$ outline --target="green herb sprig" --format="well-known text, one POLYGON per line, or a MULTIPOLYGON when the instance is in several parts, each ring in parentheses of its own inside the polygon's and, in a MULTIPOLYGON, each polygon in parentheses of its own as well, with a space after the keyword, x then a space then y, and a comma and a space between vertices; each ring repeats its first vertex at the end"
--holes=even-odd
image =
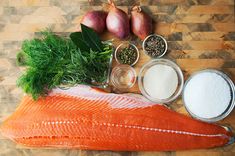
POLYGON ((81 42, 85 42, 82 45, 76 44, 69 38, 61 37, 50 31, 45 31, 41 32, 42 37, 24 41, 22 45, 22 49, 17 55, 17 65, 25 65, 27 68, 26 72, 18 79, 17 84, 20 87, 28 94, 31 94, 35 100, 42 96, 46 96, 51 89, 58 86, 63 85, 87 84, 91 84, 94 82, 101 82, 105 81, 107 77, 108 67, 109 62, 112 52, 112 47, 107 44, 102 44, 101 42, 93 30, 87 27, 82 26, 83 30, 85 29, 86 34, 82 34, 78 33, 82 36, 86 35, 86 41, 84 38, 80 38, 81 42), (92 43, 89 39, 93 39, 92 43))

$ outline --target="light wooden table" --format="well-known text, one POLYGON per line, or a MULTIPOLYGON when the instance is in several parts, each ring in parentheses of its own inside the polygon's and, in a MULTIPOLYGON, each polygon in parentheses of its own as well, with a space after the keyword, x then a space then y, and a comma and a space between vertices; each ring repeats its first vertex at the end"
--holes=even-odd
MULTIPOLYGON (((201 69, 212 68, 220 69, 227 73, 235 82, 235 31, 234 0, 145 0, 126 1, 122 0, 115 3, 126 11, 131 6, 135 4, 140 5, 152 16, 155 22, 154 32, 164 36, 168 39, 169 50, 164 58, 167 58, 177 62, 182 69, 186 79, 193 72, 201 69)), ((104 0, 93 1, 91 7, 86 0, 1 0, 0 3, 0 122, 14 111, 23 94, 21 90, 16 87, 15 82, 21 73, 20 68, 16 66, 15 62, 16 54, 23 40, 35 37, 35 32, 50 26, 56 32, 71 32, 75 31, 80 18, 87 11, 91 9, 103 9, 102 2, 107 2, 104 0)), ((211 155, 235 155, 235 144, 226 147, 207 150, 177 151, 178 152, 117 152, 68 150, 36 149, 19 149, 15 144, 8 140, 0 140, 0 155, 13 156, 23 155, 54 156, 59 156, 66 155, 71 156, 75 155, 88 156, 98 155, 117 156, 123 155, 140 156, 167 155, 211 155)), ((187 114, 182 104, 181 98, 171 104, 170 107, 178 112, 187 114)), ((233 111, 227 118, 219 123, 229 125, 235 130, 235 112, 233 111)), ((135 67, 137 71, 149 58, 141 52, 141 59, 135 67)), ((102 39, 110 39, 114 38, 114 42, 116 45, 121 42, 108 33, 103 33, 102 39)), ((141 49, 141 41, 134 37, 128 38, 141 49)), ((130 91, 135 92, 139 92, 136 84, 130 91)))

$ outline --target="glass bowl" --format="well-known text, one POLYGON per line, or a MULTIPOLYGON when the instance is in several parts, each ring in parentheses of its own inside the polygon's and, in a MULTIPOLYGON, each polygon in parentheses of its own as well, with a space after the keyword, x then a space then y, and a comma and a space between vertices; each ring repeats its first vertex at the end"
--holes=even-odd
POLYGON ((135 69, 128 65, 120 64, 122 65, 118 65, 113 68, 111 75, 111 81, 114 87, 118 89, 128 89, 130 88, 135 84, 137 75, 135 69))
POLYGON ((133 66, 137 63, 139 59, 139 54, 140 56, 138 48, 133 44, 128 42, 123 42, 125 43, 122 43, 116 48, 114 56, 115 56, 115 60, 119 63, 117 64, 123 64, 119 61, 118 56, 118 55, 124 48, 132 46, 130 47, 133 47, 136 53, 137 54, 136 59, 132 64, 126 64, 132 66, 133 66))
POLYGON ((220 71, 213 69, 207 69, 203 70, 193 73, 188 79, 185 83, 185 85, 183 89, 182 100, 185 107, 188 113, 194 118, 207 122, 215 122, 223 119, 229 115, 233 109, 235 104, 235 87, 233 82, 227 75, 220 71), (203 118, 198 116, 192 112, 190 110, 187 105, 185 101, 185 89, 192 78, 201 73, 205 73, 203 72, 208 72, 215 73, 221 76, 228 84, 230 88, 231 92, 231 100, 229 105, 225 111, 220 115, 216 117, 212 118, 203 118))
POLYGON ((168 45, 166 39, 162 36, 161 35, 153 34, 148 36, 144 39, 144 40, 142 44, 143 52, 144 50, 145 54, 153 58, 160 58, 165 55, 166 51, 167 53, 168 45), (153 57, 154 56, 149 55, 145 48, 145 42, 151 37, 153 37, 154 36, 161 38, 164 42, 165 44, 165 49, 163 53, 161 55, 153 57))
POLYGON ((154 102, 159 103, 168 103, 174 100, 179 96, 182 91, 184 82, 184 79, 183 74, 179 66, 173 62, 169 60, 165 59, 153 59, 144 65, 140 70, 138 77, 138 85, 141 92, 145 97, 154 102), (178 84, 176 89, 174 93, 168 98, 164 99, 160 99, 150 96, 145 89, 144 84, 143 82, 145 73, 154 65, 165 65, 170 67, 173 68, 177 75, 178 79, 178 84))

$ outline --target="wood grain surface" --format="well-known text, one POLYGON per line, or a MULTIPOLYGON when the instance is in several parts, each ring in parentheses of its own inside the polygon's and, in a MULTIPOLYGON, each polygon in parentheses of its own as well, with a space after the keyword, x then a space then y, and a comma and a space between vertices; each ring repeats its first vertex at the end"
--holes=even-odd
MULTIPOLYGON (((212 68, 219 69, 226 73, 235 81, 235 31, 234 0, 125 0, 114 1, 122 9, 129 12, 131 6, 136 5, 141 5, 146 12, 154 19, 154 32, 163 36, 168 40, 169 49, 164 57, 175 61, 182 69, 186 80, 193 72, 203 69, 212 68)), ((23 95, 22 91, 16 87, 16 80, 21 74, 21 69, 15 65, 16 54, 20 49, 22 41, 37 36, 37 32, 48 27, 56 32, 66 34, 76 30, 79 21, 84 13, 89 10, 107 9, 106 0, 94 0, 89 2, 86 0, 1 0, 0 3, 0 123, 8 116, 13 113, 23 95)), ((60 156, 64 155, 73 156, 148 156, 161 155, 166 156, 170 155, 191 156, 208 155, 213 156, 224 155, 235 156, 235 144, 226 147, 204 150, 179 151, 171 152, 121 152, 99 151, 89 151, 58 149, 23 149, 19 147, 11 141, 0 138, 0 156, 19 156, 23 155, 28 156, 60 156)), ((138 73, 142 65, 151 59, 144 54, 141 48, 141 41, 132 35, 128 40, 136 44, 140 50, 141 56, 139 61, 135 68, 138 73)), ((227 117, 218 124, 229 125, 235 130, 235 110, 227 117)), ((169 106, 176 111, 188 115, 182 104, 181 97, 169 106)), ((106 31, 102 36, 103 39, 113 39, 116 46, 122 42, 106 31)), ((139 93, 137 83, 130 91, 132 92, 139 93)))

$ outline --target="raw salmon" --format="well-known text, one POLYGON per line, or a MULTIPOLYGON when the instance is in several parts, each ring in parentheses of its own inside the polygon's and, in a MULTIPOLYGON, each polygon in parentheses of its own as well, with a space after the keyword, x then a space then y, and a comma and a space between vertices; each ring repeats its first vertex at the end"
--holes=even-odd
POLYGON ((17 143, 32 147, 46 147, 75 148, 97 150, 130 151, 166 151, 205 148, 210 148, 225 145, 233 141, 232 133, 224 127, 199 121, 175 112, 162 105, 158 105, 148 101, 141 96, 134 96, 130 94, 124 94, 120 95, 102 92, 86 86, 80 85, 67 90, 55 89, 47 97, 34 101, 30 96, 25 96, 17 110, 1 125, 1 131, 4 136, 13 140, 17 143))

